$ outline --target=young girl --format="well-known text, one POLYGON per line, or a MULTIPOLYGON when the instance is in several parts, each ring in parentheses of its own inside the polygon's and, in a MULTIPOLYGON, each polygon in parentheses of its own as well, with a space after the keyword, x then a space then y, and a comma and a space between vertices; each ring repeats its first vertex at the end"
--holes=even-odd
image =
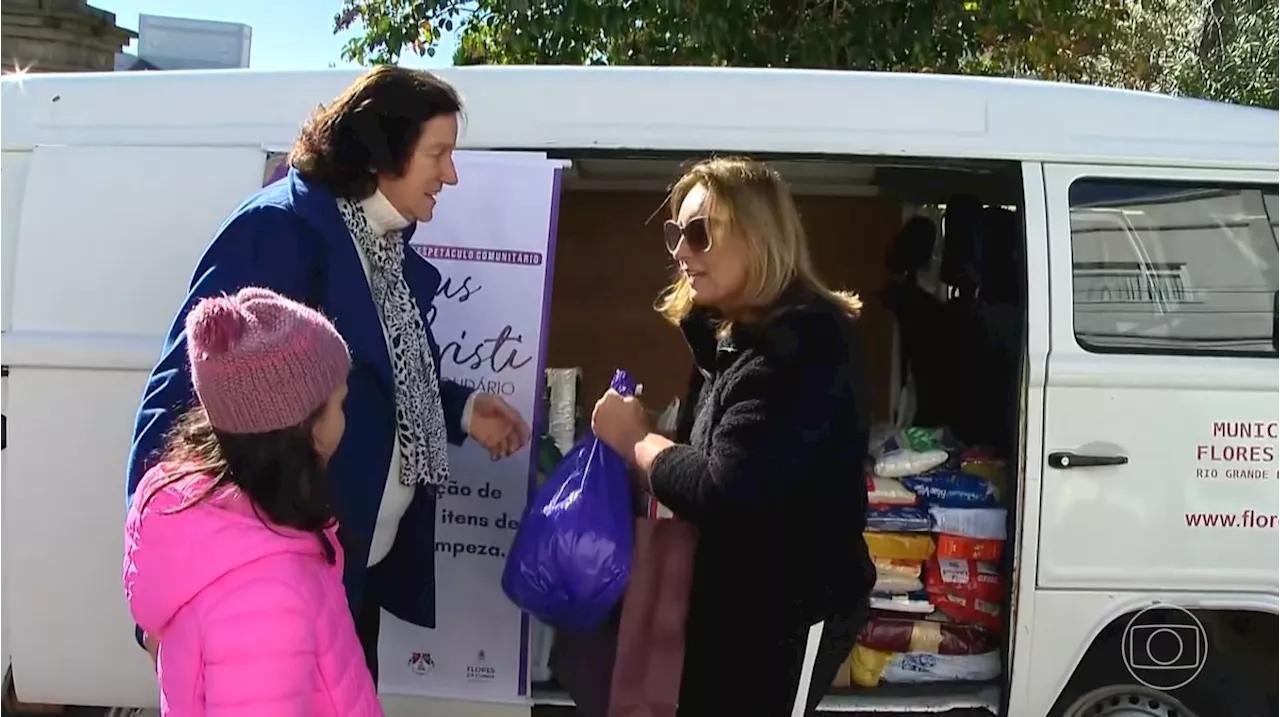
POLYGON ((332 324, 317 312, 265 289, 247 288, 232 296, 201 300, 186 317, 190 369, 198 401, 171 434, 164 458, 142 481, 127 517, 123 580, 134 621, 159 645, 157 664, 162 713, 181 716, 238 715, 365 717, 382 713, 349 612, 342 581, 342 558, 325 467, 345 429, 343 405, 350 362, 347 346, 332 324))

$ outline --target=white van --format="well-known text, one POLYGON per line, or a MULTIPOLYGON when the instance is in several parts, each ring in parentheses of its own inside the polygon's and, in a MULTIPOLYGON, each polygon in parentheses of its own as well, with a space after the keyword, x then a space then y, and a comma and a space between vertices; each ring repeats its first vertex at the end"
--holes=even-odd
MULTIPOLYGON (((715 151, 769 159, 793 184, 819 264, 830 283, 861 291, 867 306, 863 320, 878 416, 903 420, 932 400, 921 367, 942 354, 965 367, 986 330, 1006 345, 1007 371, 981 365, 990 404, 1005 411, 1009 469, 999 668, 991 680, 833 689, 825 710, 908 713, 965 709, 1017 717, 1119 715, 1228 717, 1256 698, 1276 702, 1278 585, 1277 138, 1277 112, 1099 88, 986 78, 775 70, 473 67, 442 71, 468 103, 463 145, 468 150, 539 152, 564 161, 550 329, 550 365, 582 368, 585 402, 595 399, 620 361, 639 374, 659 405, 685 385, 687 353, 650 308, 669 268, 650 218, 684 162, 715 151), (973 320, 971 332, 929 333, 881 299, 888 255, 905 219, 929 216, 939 228, 933 262, 903 270, 944 308, 973 320)), ((267 153, 289 147, 302 120, 356 78, 346 71, 278 73, 222 71, 4 77, 3 94, 2 316, 6 445, 3 452, 3 651, 20 700, 41 703, 146 706, 155 702, 154 674, 133 639, 120 582, 125 462, 140 392, 201 251, 224 216, 262 183, 267 153)), ((565 698, 538 685, 520 712, 565 698)), ((751 690, 750 656, 732 668, 751 690)))

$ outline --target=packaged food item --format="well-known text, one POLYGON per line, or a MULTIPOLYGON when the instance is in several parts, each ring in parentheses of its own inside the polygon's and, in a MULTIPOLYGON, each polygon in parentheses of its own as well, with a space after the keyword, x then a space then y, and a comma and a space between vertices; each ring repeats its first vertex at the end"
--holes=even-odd
POLYGON ((907 449, 901 449, 887 452, 875 461, 873 472, 878 476, 893 478, 922 474, 943 464, 948 460, 949 454, 944 450, 914 451, 907 449))
POLYGON ((866 478, 869 506, 915 506, 919 501, 918 496, 913 492, 905 488, 898 479, 869 475, 866 478))
POLYGON ((561 455, 567 454, 578 440, 582 419, 578 400, 582 384, 582 370, 578 368, 547 368, 545 372, 546 379, 547 423, 547 432, 561 455))
POLYGON ((927 593, 922 591, 916 591, 908 593, 882 593, 874 592, 870 595, 869 604, 873 613, 879 612, 889 615, 928 615, 937 610, 930 600, 927 593))
POLYGON ((936 551, 939 558, 948 559, 974 560, 992 562, 998 562, 1003 554, 1004 541, 993 539, 979 539, 949 534, 939 533, 937 537, 936 551))
POLYGON ((923 582, 918 578, 912 578, 900 575, 888 575, 877 573, 876 581, 873 587, 873 591, 885 593, 908 593, 918 591, 923 588, 923 582))
POLYGON ((923 562, 916 561, 882 558, 873 558, 877 576, 873 590, 885 593, 911 593, 922 589, 921 574, 923 567, 923 562))
POLYGON ((998 645, 993 634, 976 625, 950 624, 915 619, 891 617, 874 617, 867 622, 857 639, 857 643, 875 650, 900 653, 919 652, 946 654, 977 654, 997 649, 998 645))
POLYGON ((878 423, 871 427, 868 434, 868 454, 873 458, 880 458, 887 450, 894 450, 898 448, 896 438, 898 430, 892 423, 878 423))
POLYGON ((969 508, 995 506, 999 500, 992 483, 981 478, 959 472, 939 472, 928 475, 918 475, 904 476, 901 480, 904 487, 918 495, 923 503, 933 506, 969 508))
POLYGON ((924 561, 934 553, 935 547, 932 535, 920 533, 884 533, 867 531, 862 534, 872 559, 880 558, 915 561, 924 561))
POLYGON ((935 557, 925 562, 924 567, 925 588, 931 594, 949 593, 974 596, 997 602, 1003 599, 1005 590, 1004 581, 997 565, 987 562, 971 560, 942 559, 935 557))
POLYGON ((919 652, 896 653, 876 650, 859 644, 853 650, 850 669, 852 683, 861 687, 876 687, 882 682, 890 684, 914 684, 956 681, 985 681, 994 679, 1000 675, 1000 659, 998 650, 972 655, 949 655, 919 652))
POLYGON ((932 505, 928 510, 934 529, 938 532, 963 537, 990 540, 1006 540, 1007 509, 999 507, 975 508, 957 508, 932 505))
POLYGON ((901 447, 918 452, 937 450, 947 451, 948 453, 962 451, 959 443, 954 440, 946 428, 930 428, 915 426, 910 426, 900 431, 896 437, 901 447))
POLYGON ((933 528, 933 521, 929 513, 920 508, 908 506, 891 506, 887 507, 872 507, 867 512, 867 530, 881 532, 930 532, 933 528))
POLYGON ((997 601, 988 600, 973 594, 945 592, 943 593, 930 593, 930 599, 939 614, 948 618, 956 623, 978 625, 997 633, 1003 628, 1001 604, 997 601))
POLYGON ((995 484, 1001 485, 1006 483, 1007 465, 1005 461, 986 455, 973 455, 967 452, 961 459, 961 472, 983 478, 995 484))
POLYGON ((979 625, 993 631, 998 631, 1003 627, 1001 606, 1005 596, 1005 582, 997 565, 985 561, 947 559, 935 557, 926 562, 924 572, 925 588, 938 613, 960 623, 979 625))
POLYGON ((918 578, 922 575, 924 565, 922 561, 875 557, 873 561, 878 576, 910 578, 918 578))

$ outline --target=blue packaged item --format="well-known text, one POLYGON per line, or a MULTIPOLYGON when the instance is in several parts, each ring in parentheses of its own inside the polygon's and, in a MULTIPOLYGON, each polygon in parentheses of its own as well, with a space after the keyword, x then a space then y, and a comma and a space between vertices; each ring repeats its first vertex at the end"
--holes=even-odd
POLYGON ((909 506, 887 506, 869 508, 866 516, 867 530, 879 532, 928 532, 932 530, 933 521, 931 515, 926 511, 920 508, 909 506))
MULTIPOLYGON (((567 632, 584 633, 601 625, 621 599, 629 578, 634 540, 634 514, 627 466, 623 458, 591 434, 569 451, 530 502, 507 557, 501 580, 503 591, 513 603, 547 625, 567 632)), ((624 396, 634 395, 636 384, 625 371, 618 370, 610 386, 624 396)))
POLYGON ((900 479, 903 486, 919 496, 921 501, 929 505, 958 508, 966 508, 990 506, 998 502, 994 486, 984 478, 959 472, 942 472, 921 476, 910 476, 900 479))

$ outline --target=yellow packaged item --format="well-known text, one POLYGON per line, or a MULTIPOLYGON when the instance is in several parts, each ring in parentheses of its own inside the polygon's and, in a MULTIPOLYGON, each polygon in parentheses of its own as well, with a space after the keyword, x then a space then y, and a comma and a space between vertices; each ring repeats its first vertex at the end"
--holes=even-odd
POLYGON ((850 657, 850 677, 853 684, 860 687, 877 687, 885 670, 897 655, 895 653, 878 651, 856 644, 850 657))
POLYGON ((963 473, 985 479, 992 485, 998 501, 1002 500, 1002 496, 1006 494, 1007 482, 1007 465, 1004 460, 993 458, 972 458, 963 461, 961 468, 963 473))
POLYGON ((874 557, 873 560, 878 577, 893 577, 911 579, 918 579, 921 575, 923 565, 922 561, 874 557))
POLYGON ((923 561, 931 557, 935 549, 932 535, 920 533, 916 534, 869 532, 863 534, 871 557, 875 560, 923 561))

